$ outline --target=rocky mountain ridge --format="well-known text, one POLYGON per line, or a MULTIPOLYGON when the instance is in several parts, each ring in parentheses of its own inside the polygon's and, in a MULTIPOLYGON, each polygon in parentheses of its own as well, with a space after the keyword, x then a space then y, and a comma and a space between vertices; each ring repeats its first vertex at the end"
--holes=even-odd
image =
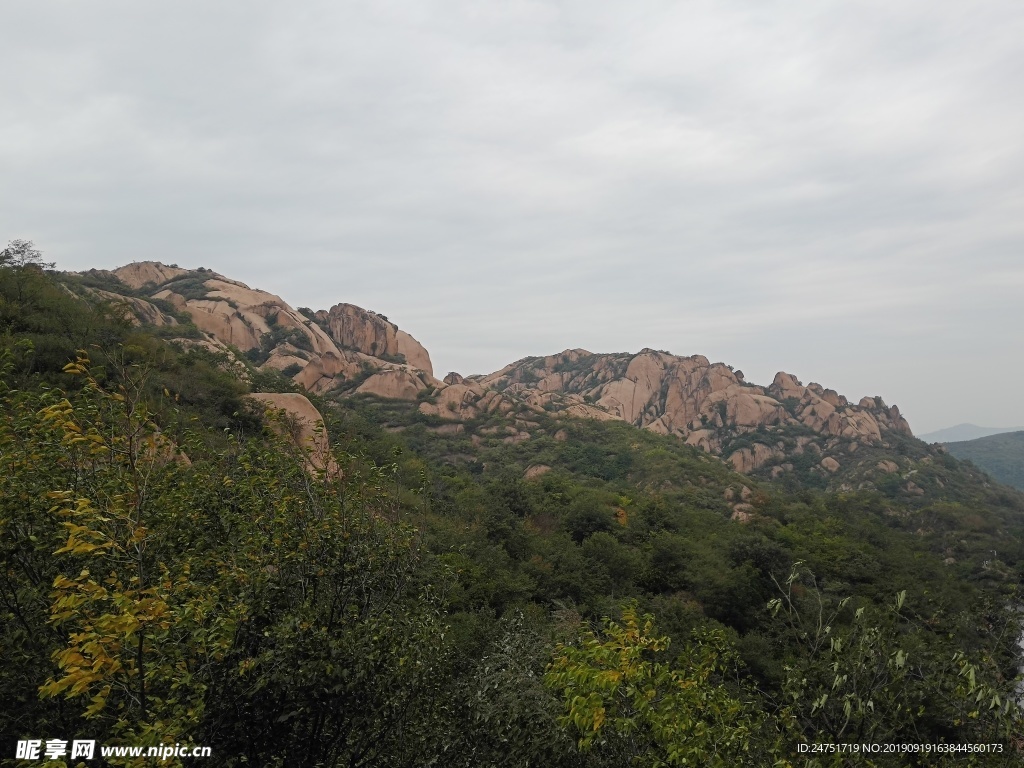
MULTIPOLYGON (((708 452, 726 456, 737 471, 747 473, 792 452, 800 456, 806 449, 824 452, 844 443, 855 452, 859 444, 882 444, 886 434, 913 435, 897 406, 888 406, 878 397, 864 397, 855 405, 836 392, 814 383, 805 386, 791 374, 779 372, 769 387, 745 383, 742 372, 722 363, 711 363, 702 355, 683 357, 647 348, 636 354, 596 354, 576 349, 543 358, 527 358, 488 376, 473 378, 484 387, 524 397, 541 407, 572 411, 575 415, 601 418, 603 413, 645 429, 677 437, 708 452), (749 435, 756 437, 749 445, 734 447, 738 437, 749 435), (796 443, 790 446, 783 437, 792 437, 796 443)), ((831 471, 826 461, 821 468, 831 471)))
POLYGON ((183 327, 179 338, 168 328, 168 337, 187 346, 200 346, 236 357, 240 355, 259 368, 285 371, 302 387, 313 392, 326 392, 345 382, 362 379, 363 392, 387 391, 389 379, 370 381, 374 374, 401 372, 408 378, 418 381, 421 389, 432 376, 432 365, 425 347, 382 315, 342 302, 326 310, 295 309, 278 296, 249 286, 206 269, 188 270, 155 262, 136 262, 108 272, 93 270, 85 276, 120 283, 132 293, 120 293, 114 285, 101 289, 87 286, 87 291, 100 300, 122 300, 137 321, 160 326, 184 325, 182 315, 194 328, 183 327))
MULTIPOLYGON (((646 348, 638 353, 595 354, 581 348, 518 361, 490 374, 464 377, 452 372, 442 380, 435 379, 429 353, 416 339, 381 315, 344 302, 325 310, 295 309, 279 297, 205 269, 189 270, 156 262, 136 262, 108 272, 91 270, 86 290, 97 300, 122 301, 137 322, 161 326, 165 336, 185 346, 199 346, 228 355, 241 366, 280 371, 308 392, 346 396, 363 394, 418 403, 419 413, 441 425, 451 423, 461 429, 503 429, 511 441, 530 440, 529 414, 623 421, 642 429, 673 436, 729 462, 736 471, 779 477, 801 462, 825 478, 839 475, 860 448, 887 448, 892 440, 912 437, 911 429, 896 406, 888 406, 878 397, 864 397, 855 404, 833 390, 814 383, 804 386, 794 375, 780 371, 768 387, 747 383, 742 372, 698 354, 686 357, 646 348), (482 424, 495 418, 508 420, 509 425, 482 424)), ((899 470, 895 461, 867 461, 870 472, 888 474, 899 470)))

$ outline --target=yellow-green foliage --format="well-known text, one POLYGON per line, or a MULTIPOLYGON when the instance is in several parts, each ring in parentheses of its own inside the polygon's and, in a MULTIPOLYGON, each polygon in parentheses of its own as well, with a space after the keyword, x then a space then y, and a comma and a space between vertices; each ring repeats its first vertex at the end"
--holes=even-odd
POLYGON ((639 615, 633 606, 625 608, 621 622, 606 621, 602 633, 587 632, 573 645, 558 645, 544 682, 560 692, 566 706, 563 722, 577 732, 581 751, 602 747, 624 752, 634 765, 660 766, 773 764, 776 745, 760 741, 763 723, 749 693, 738 686, 730 690, 724 679, 735 668, 737 660, 721 629, 699 632, 674 662, 666 661, 670 638, 655 635, 653 615, 639 615))

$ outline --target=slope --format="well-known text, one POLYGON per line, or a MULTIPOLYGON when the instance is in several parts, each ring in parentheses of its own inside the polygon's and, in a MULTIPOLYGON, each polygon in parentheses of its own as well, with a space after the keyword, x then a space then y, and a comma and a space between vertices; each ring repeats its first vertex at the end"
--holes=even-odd
POLYGON ((997 434, 968 441, 949 442, 944 444, 945 449, 952 455, 959 459, 969 461, 988 473, 999 482, 1024 490, 1024 431, 997 434))
MULTIPOLYGON (((259 390, 297 393, 299 383, 212 335, 181 335, 189 316, 136 296, 176 322, 146 326, 128 307, 88 292, 72 295, 42 272, 25 300, 13 298, 0 271, 4 331, 0 471, 4 621, 0 645, 18 652, 0 663, 0 686, 21 734, 27 721, 63 732, 154 734, 213 746, 224 764, 509 765, 623 765, 650 734, 644 729, 585 754, 559 717, 562 692, 540 682, 558 647, 588 647, 587 624, 637 608, 657 614, 662 633, 700 658, 712 632, 729 663, 729 685, 761 723, 750 749, 760 757, 826 732, 847 702, 863 737, 1010 743, 1003 735, 1003 706, 976 708, 977 695, 1006 697, 1012 687, 1014 614, 1006 609, 1021 584, 1024 496, 903 433, 854 452, 889 451, 895 468, 870 488, 815 488, 797 472, 753 478, 700 447, 617 418, 583 418, 468 379, 420 389, 412 398, 387 397, 355 386, 305 393, 324 419, 339 471, 315 475, 298 446, 277 440, 270 416, 246 405, 245 393, 259 390), (835 617, 814 651, 793 614, 774 615, 765 605, 783 597, 835 617), (183 447, 190 462, 165 461, 160 452, 124 454, 139 437, 183 447), (117 663, 82 664, 97 647, 117 663), (834 689, 835 668, 849 675, 850 686, 834 689)), ((363 352, 378 374, 410 368, 363 352)), ((239 316, 260 305, 239 299, 239 316)))
POLYGON ((1024 427, 983 427, 968 423, 964 423, 917 436, 922 440, 929 443, 943 443, 968 441, 992 435, 1024 430, 1024 427))

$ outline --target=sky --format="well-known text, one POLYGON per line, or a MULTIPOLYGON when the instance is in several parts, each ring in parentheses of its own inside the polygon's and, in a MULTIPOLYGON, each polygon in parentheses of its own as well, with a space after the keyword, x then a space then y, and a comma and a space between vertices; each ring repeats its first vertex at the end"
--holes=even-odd
POLYGON ((519 358, 581 347, 597 352, 661 349, 733 364, 750 382, 768 384, 780 369, 857 398, 874 394, 899 405, 917 434, 966 421, 989 426, 1024 426, 1024 141, 1024 5, 1017 0, 776 1, 766 0, 475 2, 422 0, 358 2, 15 2, 0 1, 0 239, 29 238, 61 269, 107 268, 148 259, 210 269, 313 309, 348 301, 386 315, 428 347, 437 372, 487 373, 519 358))

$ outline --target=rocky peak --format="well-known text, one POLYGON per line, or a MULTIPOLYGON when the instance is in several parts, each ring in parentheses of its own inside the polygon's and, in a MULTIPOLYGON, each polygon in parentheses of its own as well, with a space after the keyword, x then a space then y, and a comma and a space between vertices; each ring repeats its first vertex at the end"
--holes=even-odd
MULTIPOLYGON (((837 392, 812 382, 806 386, 792 374, 779 371, 767 388, 746 382, 741 372, 700 355, 680 356, 647 347, 637 353, 596 354, 579 347, 544 357, 527 357, 488 375, 465 377, 451 371, 442 382, 434 379, 429 354, 421 344, 381 314, 342 302, 325 311, 295 310, 279 297, 206 270, 185 270, 152 262, 137 262, 112 272, 136 293, 125 301, 142 322, 172 324, 176 321, 137 295, 141 290, 189 315, 205 338, 190 341, 243 352, 252 362, 287 373, 303 388, 318 393, 334 389, 418 402, 420 412, 447 422, 467 422, 489 414, 529 414, 622 421, 679 439, 729 461, 739 472, 754 472, 763 468, 774 477, 793 468, 793 458, 809 454, 820 472, 833 475, 859 446, 883 445, 888 435, 911 435, 910 427, 895 406, 889 407, 878 397, 864 397, 855 406, 837 392)), ((528 431, 516 432, 515 440, 528 439, 528 431)))
POLYGON ((322 392, 344 385, 363 386, 389 397, 392 392, 407 394, 413 379, 423 378, 420 388, 433 381, 429 355, 420 343, 379 314, 348 304, 339 304, 326 311, 296 310, 279 296, 251 287, 207 269, 188 270, 155 262, 136 262, 107 273, 132 290, 120 297, 116 292, 92 290, 99 297, 121 299, 139 322, 160 325, 174 325, 178 321, 155 305, 171 306, 179 317, 188 316, 202 337, 181 339, 190 346, 203 345, 233 355, 237 349, 258 366, 286 372, 309 391, 322 392), (408 370, 405 384, 396 386, 394 370, 408 370), (374 380, 373 375, 387 373, 382 379, 374 380), (140 291, 150 299, 138 297, 140 291))
POLYGON ((113 274, 123 283, 133 289, 138 290, 147 285, 160 285, 180 275, 186 274, 190 271, 180 268, 175 265, 170 266, 154 261, 142 261, 129 264, 113 270, 113 274))
POLYGON ((409 334, 400 330, 383 315, 346 303, 340 303, 326 311, 322 310, 315 313, 315 319, 340 347, 354 350, 370 356, 407 364, 432 376, 432 366, 427 350, 409 334))
MULTIPOLYGON (((910 427, 896 409, 887 408, 880 398, 865 398, 855 406, 839 393, 815 383, 805 386, 794 375, 780 371, 767 388, 745 382, 741 373, 722 363, 712 363, 701 354, 685 357, 647 348, 635 354, 594 354, 581 350, 569 350, 548 357, 525 358, 490 375, 473 379, 515 400, 541 404, 545 410, 594 418, 615 418, 658 433, 674 435, 695 446, 727 458, 739 472, 750 472, 777 462, 785 467, 787 456, 813 448, 818 455, 856 450, 857 445, 881 444, 887 432, 910 435, 910 427)), ((834 457, 819 461, 822 472, 835 473, 840 465, 834 457)))

